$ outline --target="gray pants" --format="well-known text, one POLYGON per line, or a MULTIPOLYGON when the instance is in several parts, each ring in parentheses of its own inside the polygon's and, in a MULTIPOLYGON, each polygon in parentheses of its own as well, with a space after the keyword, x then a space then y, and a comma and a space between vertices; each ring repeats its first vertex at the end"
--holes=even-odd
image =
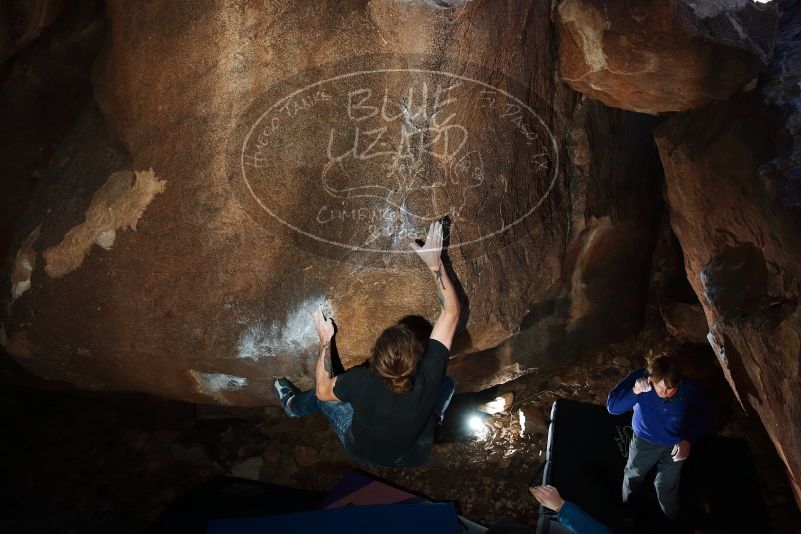
POLYGON ((675 462, 671 455, 673 445, 661 446, 650 443, 634 434, 630 444, 628 458, 624 473, 622 492, 623 503, 628 502, 633 494, 639 490, 643 481, 651 469, 656 466, 657 470, 655 485, 656 492, 661 509, 668 518, 676 520, 679 514, 678 489, 683 461, 675 462))

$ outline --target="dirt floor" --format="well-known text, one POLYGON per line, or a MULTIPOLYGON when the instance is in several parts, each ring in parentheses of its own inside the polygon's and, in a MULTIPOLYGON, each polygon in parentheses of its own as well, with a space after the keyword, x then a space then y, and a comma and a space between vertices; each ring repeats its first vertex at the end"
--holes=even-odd
MULTIPOLYGON (((248 409, 197 406, 135 394, 67 394, 63 392, 7 390, 0 397, 6 431, 0 449, 5 464, 2 478, 3 512, 0 516, 0 532, 140 532, 180 494, 222 473, 324 492, 329 491, 347 470, 354 468, 322 416, 287 418, 278 408, 248 409)), ((543 420, 537 425, 536 411, 547 415, 554 400, 565 397, 603 405, 609 389, 629 371, 641 366, 648 350, 663 351, 678 344, 661 332, 644 331, 639 337, 605 348, 559 374, 533 373, 480 395, 488 400, 504 393, 513 393, 514 401, 508 412, 486 418, 482 432, 466 434, 459 406, 475 405, 479 395, 456 396, 447 426, 438 430, 429 465, 414 469, 367 469, 378 476, 434 501, 453 501, 462 515, 486 526, 505 514, 534 527, 538 510, 526 487, 533 480, 539 480, 546 447, 546 427, 543 420), (527 432, 521 432, 518 410, 525 407, 529 415, 527 432)), ((771 532, 798 532, 801 521, 780 462, 759 421, 743 414, 722 376, 710 350, 683 346, 681 353, 687 374, 702 382, 713 403, 712 433, 746 439, 754 456, 759 479, 759 491, 766 506, 771 532)))

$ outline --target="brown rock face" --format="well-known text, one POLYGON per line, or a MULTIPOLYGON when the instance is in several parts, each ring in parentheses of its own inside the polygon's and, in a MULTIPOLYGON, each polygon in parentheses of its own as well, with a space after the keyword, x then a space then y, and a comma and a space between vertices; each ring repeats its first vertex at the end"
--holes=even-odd
POLYGON ((707 337, 708 330, 705 316, 703 308, 700 304, 696 303, 691 304, 679 302, 673 303, 665 303, 661 309, 661 313, 666 329, 672 336, 685 341, 701 345, 707 345, 708 342, 707 337))
POLYGON ((605 342, 621 339, 642 327, 646 301, 650 260, 659 218, 659 186, 661 175, 655 146, 649 137, 653 121, 641 115, 609 108, 587 99, 576 111, 568 131, 572 168, 568 171, 572 199, 570 236, 565 251, 561 278, 547 289, 524 317, 520 331, 496 347, 451 360, 448 372, 456 377, 461 389, 480 390, 534 370, 578 360, 581 355, 605 342), (607 132, 620 132, 611 139, 607 132))
POLYGON ((687 276, 705 310, 710 330, 708 337, 728 380, 744 408, 759 415, 789 471, 797 499, 801 502, 801 367, 801 310, 798 303, 801 296, 801 185, 801 138, 799 134, 801 102, 797 91, 801 69, 801 49, 798 38, 801 27, 801 12, 797 3, 783 15, 775 56, 761 77, 758 90, 700 110, 676 115, 657 130, 656 139, 665 169, 671 223, 684 251, 687 276))
POLYGON ((305 311, 324 301, 338 324, 337 346, 345 367, 364 360, 380 330, 409 315, 435 318, 438 306, 428 274, 406 245, 438 217, 451 218, 449 261, 464 293, 465 323, 453 352, 473 355, 456 381, 465 389, 501 379, 511 371, 530 368, 542 353, 555 355, 625 335, 639 328, 647 284, 650 251, 658 189, 650 119, 584 102, 554 77, 555 54, 547 4, 536 2, 355 2, 322 3, 244 2, 228 8, 217 2, 185 4, 164 0, 143 5, 109 1, 110 41, 94 69, 96 104, 89 106, 61 145, 28 214, 20 222, 9 262, 16 290, 8 284, 4 325, 11 354, 34 373, 91 388, 138 390, 191 401, 245 405, 274 404, 273 377, 288 376, 303 388, 312 384, 316 336, 305 311), (474 366, 483 353, 522 329, 524 344, 501 350, 507 362, 488 368, 474 366), (513 47, 497 35, 517 36, 513 47))
POLYGON ((652 114, 698 108, 714 100, 727 98, 739 91, 755 77, 768 60, 772 50, 776 19, 775 3, 761 5, 750 0, 693 2, 684 0, 635 2, 623 2, 588 0, 562 0, 555 3, 553 17, 559 40, 559 74, 573 89, 599 100, 609 106, 652 114))

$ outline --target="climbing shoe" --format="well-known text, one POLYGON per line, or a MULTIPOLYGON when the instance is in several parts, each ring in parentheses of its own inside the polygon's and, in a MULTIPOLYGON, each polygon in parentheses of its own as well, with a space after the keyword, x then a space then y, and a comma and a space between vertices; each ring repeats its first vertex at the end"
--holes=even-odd
POLYGON ((287 379, 282 377, 275 380, 274 387, 278 395, 283 408, 286 413, 291 416, 293 415, 289 409, 289 401, 300 391, 287 379))

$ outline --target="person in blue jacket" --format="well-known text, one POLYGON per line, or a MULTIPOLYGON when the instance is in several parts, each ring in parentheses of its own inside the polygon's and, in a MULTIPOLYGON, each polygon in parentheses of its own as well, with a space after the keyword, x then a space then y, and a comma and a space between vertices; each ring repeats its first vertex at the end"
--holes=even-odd
POLYGON ((560 523, 566 526, 569 530, 575 534, 611 534, 613 531, 601 523, 585 512, 573 502, 564 500, 554 486, 547 485, 529 488, 531 493, 539 503, 548 508, 557 512, 557 517, 560 523))
POLYGON ((612 389, 607 398, 607 409, 612 414, 621 414, 633 408, 634 412, 632 423, 634 434, 630 444, 628 458, 624 472, 622 491, 623 502, 628 503, 633 495, 638 491, 649 471, 655 466, 657 470, 654 484, 661 509, 669 519, 676 521, 679 516, 678 490, 683 461, 688 457, 693 446, 705 430, 709 419, 708 405, 705 394, 697 383, 682 376, 678 363, 667 355, 648 360, 647 367, 633 372, 612 389))

